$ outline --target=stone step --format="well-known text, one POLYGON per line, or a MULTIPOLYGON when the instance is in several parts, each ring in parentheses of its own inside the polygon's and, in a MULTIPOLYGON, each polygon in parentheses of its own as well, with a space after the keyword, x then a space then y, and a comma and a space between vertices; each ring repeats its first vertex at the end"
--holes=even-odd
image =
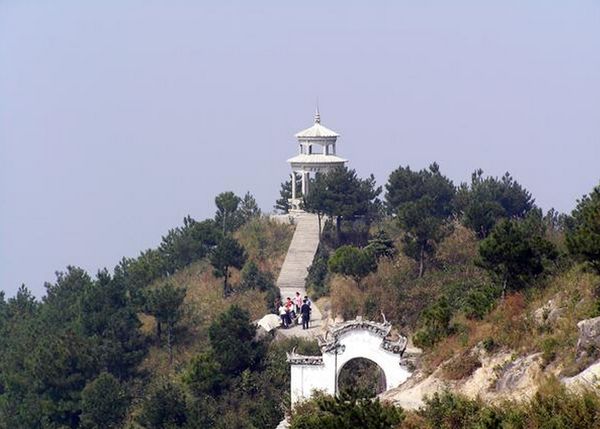
MULTIPOLYGON (((319 228, 317 215, 302 213, 295 217, 296 228, 278 278, 277 283, 282 299, 295 296, 298 291, 302 296, 306 295, 305 284, 305 279, 308 273, 308 269, 311 265, 319 245, 319 228)), ((321 318, 321 314, 313 302, 312 316, 312 320, 316 321, 321 318)))

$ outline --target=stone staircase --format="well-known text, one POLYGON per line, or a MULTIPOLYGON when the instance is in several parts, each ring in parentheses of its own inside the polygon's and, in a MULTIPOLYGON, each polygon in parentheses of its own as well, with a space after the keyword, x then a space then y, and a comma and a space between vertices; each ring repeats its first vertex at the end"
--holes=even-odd
MULTIPOLYGON (((308 273, 308 269, 311 265, 319 245, 319 229, 318 218, 316 215, 307 213, 298 213, 293 216, 296 227, 293 237, 277 280, 277 286, 280 290, 282 301, 289 297, 294 298, 297 291, 303 296, 306 296, 305 283, 305 279, 308 273)), ((312 308, 311 321, 311 328, 320 325, 321 315, 320 311, 313 302, 312 308)), ((292 330, 296 331, 296 327, 292 330)))
MULTIPOLYGON (((294 298, 297 291, 303 296, 307 295, 305 287, 305 280, 319 245, 319 225, 317 216, 309 213, 296 213, 291 216, 296 224, 296 228, 277 281, 277 286, 280 290, 281 297, 284 301, 288 296, 294 298)), ((287 337, 295 337, 314 338, 320 330, 322 315, 313 301, 310 325, 310 329, 302 330, 301 326, 295 326, 289 329, 279 329, 277 334, 287 337)), ((275 429, 289 429, 289 423, 285 418, 275 429)))

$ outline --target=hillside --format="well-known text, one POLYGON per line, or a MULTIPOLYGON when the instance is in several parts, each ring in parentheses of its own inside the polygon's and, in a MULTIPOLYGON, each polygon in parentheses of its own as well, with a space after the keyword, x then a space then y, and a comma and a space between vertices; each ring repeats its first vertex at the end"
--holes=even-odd
POLYGON ((0 403, 0 428, 123 428, 132 429, 187 428, 274 428, 287 414, 293 429, 354 426, 394 428, 439 427, 501 427, 528 428, 547 427, 549 419, 568 421, 581 418, 583 429, 600 424, 600 397, 592 381, 600 366, 600 273, 598 255, 600 231, 600 186, 583 198, 569 216, 539 210, 530 194, 508 175, 500 179, 474 174, 472 184, 453 185, 434 164, 428 170, 414 171, 402 166, 390 175, 383 203, 373 179, 359 179, 354 171, 343 168, 314 180, 311 198, 305 198, 305 210, 316 214, 324 225, 316 255, 306 277, 306 289, 326 318, 324 325, 359 316, 378 321, 384 317, 410 341, 404 358, 415 374, 404 384, 371 399, 382 390, 381 372, 367 362, 348 363, 340 372, 339 397, 319 396, 289 411, 290 372, 285 353, 295 348, 301 354, 319 354, 317 343, 282 335, 259 335, 252 322, 272 311, 279 292, 275 283, 294 233, 294 225, 262 215, 250 193, 241 198, 228 191, 217 196, 215 218, 197 221, 190 217, 164 235, 159 246, 132 258, 123 258, 112 271, 102 270, 93 277, 77 267, 69 267, 47 286, 47 295, 38 302, 24 286, 14 297, 0 301, 0 403), (557 403, 566 404, 545 414, 539 412, 557 403), (372 426, 359 416, 372 416, 372 426), (582 391, 577 380, 588 383, 582 391))

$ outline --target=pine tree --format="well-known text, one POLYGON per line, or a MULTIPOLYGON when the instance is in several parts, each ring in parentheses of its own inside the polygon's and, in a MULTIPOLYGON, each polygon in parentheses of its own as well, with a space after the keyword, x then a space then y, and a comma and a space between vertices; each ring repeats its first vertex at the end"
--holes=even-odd
POLYGON ((572 227, 568 230, 567 237, 567 245, 570 252, 578 258, 586 262, 600 274, 600 184, 588 195, 584 196, 578 203, 576 208, 572 214, 572 227))
POLYGON ((434 253, 436 243, 440 242, 449 232, 449 222, 452 211, 452 203, 455 192, 453 182, 441 174, 438 164, 434 163, 427 170, 413 171, 408 167, 401 167, 392 172, 386 185, 386 204, 389 212, 396 215, 399 224, 405 233, 403 239, 405 253, 419 262, 419 277, 423 277, 426 257, 434 253))

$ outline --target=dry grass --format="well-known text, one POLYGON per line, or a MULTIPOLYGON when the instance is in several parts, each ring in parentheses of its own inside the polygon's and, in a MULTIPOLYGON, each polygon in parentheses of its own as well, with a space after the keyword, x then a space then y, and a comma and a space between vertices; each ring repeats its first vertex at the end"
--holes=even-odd
MULTIPOLYGON (((213 277, 211 264, 205 259, 194 263, 174 274, 169 279, 175 286, 187 288, 183 321, 181 323, 182 328, 176 332, 177 339, 174 349, 174 369, 187 364, 195 354, 205 350, 209 347, 208 327, 220 314, 235 304, 249 311, 252 320, 257 320, 266 314, 265 293, 254 290, 238 291, 234 287, 240 281, 240 272, 232 268, 230 283, 234 288, 234 292, 231 296, 223 297, 223 280, 213 277)), ((275 279, 280 269, 293 233, 293 227, 272 221, 267 218, 260 218, 246 224, 236 234, 237 238, 245 248, 249 258, 257 263, 260 269, 272 273, 275 279)), ((156 373, 166 374, 170 372, 166 347, 153 345, 142 367, 156 373)), ((156 327, 154 317, 140 314, 143 332, 150 336, 154 334, 156 327)), ((155 288, 163 279, 150 286, 155 288)))
POLYGON ((442 266, 463 265, 471 265, 478 255, 478 241, 474 232, 457 222, 453 226, 453 231, 438 247, 436 253, 436 259, 442 266))
POLYGON ((508 295, 483 321, 470 321, 461 316, 454 317, 453 322, 461 327, 459 332, 443 340, 424 356, 423 362, 428 371, 432 371, 444 362, 454 357, 463 355, 480 342, 492 338, 495 343, 502 348, 513 350, 519 354, 543 352, 547 364, 553 363, 554 367, 563 368, 563 375, 572 375, 584 369, 575 362, 575 347, 578 336, 577 322, 596 315, 596 300, 594 290, 600 282, 600 278, 592 273, 586 272, 577 266, 565 272, 548 279, 545 288, 537 288, 528 293, 515 293, 508 295), (554 322, 540 325, 534 321, 533 312, 547 303, 551 299, 558 302, 558 306, 564 309, 554 322))
POLYGON ((469 376, 477 369, 481 367, 481 362, 477 356, 469 351, 465 351, 452 359, 444 365, 442 372, 443 377, 448 380, 460 380, 469 376))
POLYGON ((290 224, 285 224, 272 220, 267 217, 260 217, 260 218, 250 221, 237 231, 236 237, 246 250, 249 259, 254 261, 262 271, 271 272, 276 279, 282 265, 294 232, 295 227, 290 224))

